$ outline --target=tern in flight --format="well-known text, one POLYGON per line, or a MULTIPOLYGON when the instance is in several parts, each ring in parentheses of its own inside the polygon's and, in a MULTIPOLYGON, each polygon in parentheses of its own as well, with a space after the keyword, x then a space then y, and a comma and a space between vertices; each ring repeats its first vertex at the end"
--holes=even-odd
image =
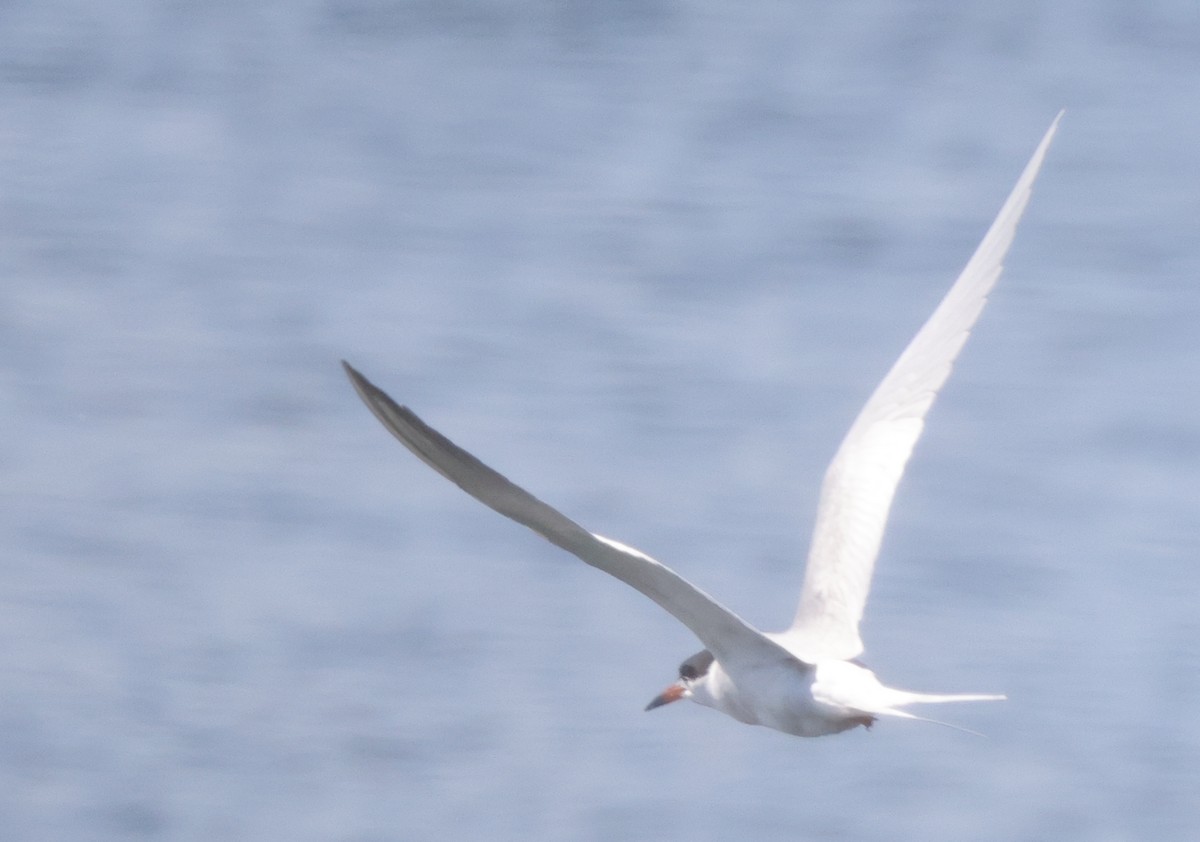
POLYGON ((449 440, 367 380, 347 363, 342 363, 360 397, 385 427, 421 460, 482 503, 646 595, 692 631, 705 648, 680 665, 677 679, 650 703, 647 710, 685 698, 720 711, 742 722, 766 726, 790 734, 814 738, 872 724, 880 717, 922 718, 906 710, 913 704, 1004 699, 1002 695, 917 693, 887 687, 857 659, 863 649, 859 626, 893 496, 932 405, 998 277, 1061 113, 1047 131, 985 236, 951 289, 875 390, 849 430, 825 475, 798 609, 791 627, 779 633, 762 633, 669 568, 636 549, 594 533, 522 489, 449 440))

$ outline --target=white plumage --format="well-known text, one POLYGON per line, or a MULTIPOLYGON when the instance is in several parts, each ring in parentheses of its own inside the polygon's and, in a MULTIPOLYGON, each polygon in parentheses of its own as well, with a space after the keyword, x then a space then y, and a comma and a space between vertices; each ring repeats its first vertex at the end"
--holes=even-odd
POLYGON ((825 474, 799 606, 792 627, 778 634, 762 633, 665 566, 635 549, 592 533, 503 477, 429 426, 344 363, 355 389, 379 420, 419 458, 481 502, 647 595, 690 629, 707 649, 682 664, 679 679, 651 703, 650 708, 686 697, 740 720, 803 736, 819 736, 873 723, 878 716, 918 718, 904 709, 910 704, 1001 699, 1000 695, 922 694, 888 688, 855 659, 863 650, 859 627, 893 496, 929 411, 1002 269, 1003 262, 1062 114, 1050 126, 992 225, 954 285, 875 390, 853 424, 825 474))

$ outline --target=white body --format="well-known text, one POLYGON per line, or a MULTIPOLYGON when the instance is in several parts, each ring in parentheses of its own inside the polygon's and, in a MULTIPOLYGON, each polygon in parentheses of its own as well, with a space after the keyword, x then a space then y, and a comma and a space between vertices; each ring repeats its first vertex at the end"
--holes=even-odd
POLYGON ((735 680, 716 661, 702 679, 689 684, 686 695, 693 701, 726 714, 743 723, 764 726, 797 736, 814 737, 832 734, 872 722, 874 717, 855 706, 845 704, 845 688, 852 682, 845 681, 844 668, 861 673, 879 687, 870 671, 845 661, 832 661, 806 666, 797 663, 795 668, 751 670, 745 671, 735 680))
POLYGON ((437 432, 345 364, 346 370, 362 399, 382 423, 419 458, 480 501, 647 595, 694 632, 710 654, 701 673, 685 674, 650 706, 686 697, 742 721, 801 736, 821 736, 872 723, 880 716, 919 718, 903 710, 909 704, 1000 699, 999 695, 940 695, 911 693, 886 687, 855 658, 864 650, 858 630, 892 499, 929 411, 999 275, 1036 177, 1059 121, 1055 118, 986 235, 951 289, 882 381, 859 414, 826 472, 799 605, 792 626, 779 634, 761 633, 670 569, 637 550, 591 532, 511 482, 437 432))
POLYGON ((870 727, 881 715, 920 719, 900 709, 912 703, 1001 700, 1005 696, 990 694, 918 694, 885 687, 871 670, 853 661, 822 660, 810 665, 797 661, 799 668, 745 670, 735 680, 716 661, 702 679, 687 684, 685 695, 693 701, 715 709, 747 724, 760 725, 797 736, 814 737, 836 734, 860 725, 870 727))

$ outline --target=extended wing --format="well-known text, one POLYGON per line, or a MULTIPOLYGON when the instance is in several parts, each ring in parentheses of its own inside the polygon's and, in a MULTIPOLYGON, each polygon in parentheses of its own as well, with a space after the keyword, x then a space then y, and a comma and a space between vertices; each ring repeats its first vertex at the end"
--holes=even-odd
POLYGON ((850 659, 863 649, 858 628, 870 587, 874 565, 896 488, 924 424, 924 420, 998 277, 1045 155, 1062 116, 1060 112, 1047 131, 996 218, 954 285, 884 378, 857 417, 825 474, 800 602, 793 626, 783 635, 789 649, 808 661, 823 658, 850 659))
POLYGON ((505 516, 529 528, 593 566, 630 585, 663 607, 693 632, 729 673, 736 674, 742 666, 752 667, 776 660, 795 660, 792 655, 661 563, 628 546, 592 533, 511 482, 423 422, 412 411, 396 403, 343 360, 344 367, 360 397, 386 428, 420 459, 476 499, 505 516))

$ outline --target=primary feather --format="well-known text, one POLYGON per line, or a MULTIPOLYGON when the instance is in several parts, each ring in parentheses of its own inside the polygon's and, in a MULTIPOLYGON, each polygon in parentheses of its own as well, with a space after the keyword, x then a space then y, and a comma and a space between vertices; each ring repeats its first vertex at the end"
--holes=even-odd
POLYGON ((879 384, 852 425, 825 474, 797 614, 786 637, 790 648, 806 660, 852 658, 863 652, 859 626, 869 591, 874 567, 895 492, 915 444, 924 429, 924 420, 1004 267, 1003 263, 1031 194, 1032 187, 1062 115, 1060 111, 1043 138, 992 225, 948 293, 879 384))
POLYGON ((515 484, 423 422, 414 412, 396 402, 343 360, 343 366, 359 396, 386 428, 421 460, 476 499, 501 514, 525 526, 593 566, 634 587, 668 611, 695 634, 735 675, 742 667, 756 667, 763 663, 795 659, 790 653, 664 565, 641 552, 616 541, 592 533, 515 484))

